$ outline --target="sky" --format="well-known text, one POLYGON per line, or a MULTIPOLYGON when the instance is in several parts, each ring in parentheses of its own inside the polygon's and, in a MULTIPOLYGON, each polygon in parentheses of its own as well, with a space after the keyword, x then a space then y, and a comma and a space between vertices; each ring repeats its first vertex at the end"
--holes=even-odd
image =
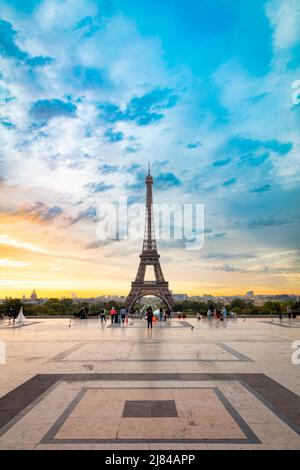
POLYGON ((134 240, 98 240, 97 229, 101 217, 100 206, 126 196, 131 203, 144 201, 147 161, 151 161, 155 202, 205 204, 204 247, 198 251, 187 251, 180 240, 157 241, 163 271, 172 291, 176 293, 226 295, 242 294, 252 289, 257 294, 300 293, 299 199, 300 191, 300 105, 292 102, 292 83, 300 78, 300 4, 298 0, 133 0, 1 0, 0 10, 0 297, 29 295, 35 287, 39 296, 127 294, 137 269, 142 242, 134 240))

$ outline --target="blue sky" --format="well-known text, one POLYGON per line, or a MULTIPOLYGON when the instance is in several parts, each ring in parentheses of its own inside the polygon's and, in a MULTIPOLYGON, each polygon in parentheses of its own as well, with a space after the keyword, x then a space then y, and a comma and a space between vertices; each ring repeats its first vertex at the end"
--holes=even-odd
POLYGON ((18 292, 31 288, 26 279, 42 290, 59 282, 64 292, 87 289, 94 278, 93 290, 113 291, 112 284, 125 294, 135 273, 137 261, 137 244, 129 242, 98 243, 96 235, 97 211, 100 202, 114 200, 120 195, 127 195, 130 201, 142 201, 144 196, 144 176, 148 161, 152 161, 156 202, 191 202, 204 204, 206 233, 204 249, 192 257, 180 244, 162 244, 162 264, 174 291, 223 293, 242 292, 252 289, 262 292, 300 292, 299 281, 299 198, 300 190, 299 119, 300 107, 292 103, 292 82, 300 79, 300 5, 298 0, 152 0, 28 0, 3 0, 0 12, 0 93, 1 105, 0 128, 0 214, 4 223, 0 247, 3 251, 2 291, 18 286, 18 292), (104 272, 95 274, 96 263, 105 267, 104 272))

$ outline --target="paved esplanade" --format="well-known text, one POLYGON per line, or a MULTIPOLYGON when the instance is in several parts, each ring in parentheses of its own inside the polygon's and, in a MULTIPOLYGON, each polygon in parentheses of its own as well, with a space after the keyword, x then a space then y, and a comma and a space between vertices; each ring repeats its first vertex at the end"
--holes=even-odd
POLYGON ((26 325, 17 328, 7 327, 7 320, 0 322, 0 338, 7 344, 7 365, 0 365, 0 449, 96 448, 152 449, 279 448, 300 449, 300 365, 292 365, 292 342, 300 338, 300 320, 274 320, 273 325, 266 319, 229 320, 225 322, 201 320, 172 321, 161 326, 154 324, 153 332, 148 332, 144 320, 130 321, 128 326, 101 325, 98 320, 75 320, 70 328, 68 319, 28 320, 26 325))

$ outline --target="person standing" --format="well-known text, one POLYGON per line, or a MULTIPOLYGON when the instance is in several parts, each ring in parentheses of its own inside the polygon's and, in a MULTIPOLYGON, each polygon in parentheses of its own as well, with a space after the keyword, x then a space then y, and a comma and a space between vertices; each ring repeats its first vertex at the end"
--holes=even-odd
POLYGON ((13 324, 15 321, 14 310, 12 306, 10 306, 8 314, 9 321, 12 317, 13 320, 13 324))
POLYGON ((100 311, 100 317, 101 323, 106 322, 105 310, 103 307, 100 311))
POLYGON ((224 320, 226 320, 227 316, 227 312, 225 307, 224 305, 221 312, 224 320))
POLYGON ((148 307, 146 311, 147 323, 147 327, 152 329, 153 327, 153 312, 151 307, 148 307))
POLYGON ((125 308, 123 306, 120 312, 121 320, 122 324, 126 323, 125 322, 125 320, 127 312, 125 308))
POLYGON ((167 308, 166 312, 166 316, 168 320, 171 320, 171 312, 169 308, 167 308))
POLYGON ((84 319, 87 319, 88 318, 89 308, 87 305, 84 309, 84 319))
POLYGON ((85 318, 85 308, 82 306, 79 311, 79 317, 81 320, 85 318))
POLYGON ((110 311, 111 321, 112 324, 113 322, 114 324, 116 315, 116 311, 115 309, 113 305, 110 311))
POLYGON ((278 315, 280 320, 282 320, 282 314, 281 307, 278 303, 275 307, 275 310, 278 315))

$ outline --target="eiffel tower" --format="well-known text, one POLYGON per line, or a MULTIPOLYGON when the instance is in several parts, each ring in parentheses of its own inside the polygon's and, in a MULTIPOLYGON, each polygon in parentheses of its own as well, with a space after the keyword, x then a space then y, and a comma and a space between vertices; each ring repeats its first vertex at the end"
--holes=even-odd
POLYGON ((145 179, 146 189, 146 214, 144 238, 142 252, 140 255, 140 263, 135 280, 131 284, 131 290, 125 302, 125 306, 130 312, 137 300, 146 295, 153 295, 160 298, 171 311, 175 304, 172 294, 169 289, 167 280, 165 281, 159 260, 160 256, 157 251, 157 247, 154 230, 153 207, 153 198, 152 194, 153 178, 150 173, 150 164, 148 164, 148 174, 145 179), (146 266, 154 266, 155 281, 145 281, 146 266))

